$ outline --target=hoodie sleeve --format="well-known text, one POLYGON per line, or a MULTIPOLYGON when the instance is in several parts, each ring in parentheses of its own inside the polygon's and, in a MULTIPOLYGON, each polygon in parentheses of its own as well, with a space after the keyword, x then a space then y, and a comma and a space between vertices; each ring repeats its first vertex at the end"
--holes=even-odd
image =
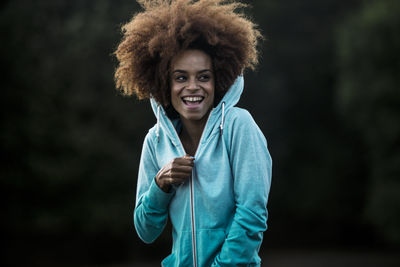
POLYGON ((146 243, 152 243, 161 233, 166 225, 168 214, 168 206, 173 196, 173 192, 169 193, 166 193, 159 188, 155 181, 155 177, 159 169, 156 163, 153 145, 151 139, 151 133, 149 132, 144 141, 140 162, 138 180, 137 186, 136 205, 134 213, 134 222, 135 228, 140 238, 146 243))
POLYGON ((267 204, 271 181, 272 160, 268 151, 266 139, 249 113, 242 109, 233 109, 234 114, 232 120, 232 128, 228 129, 228 144, 230 147, 230 162, 233 174, 234 184, 234 196, 236 208, 232 224, 223 245, 212 266, 247 266, 254 258, 258 252, 262 243, 263 233, 267 228, 267 204))

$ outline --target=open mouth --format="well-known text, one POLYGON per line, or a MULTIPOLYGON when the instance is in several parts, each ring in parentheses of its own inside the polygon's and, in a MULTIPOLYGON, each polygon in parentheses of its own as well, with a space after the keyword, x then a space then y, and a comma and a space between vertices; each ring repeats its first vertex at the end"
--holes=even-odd
POLYGON ((204 99, 204 97, 202 96, 186 96, 181 98, 183 102, 187 105, 193 105, 200 104, 204 99))

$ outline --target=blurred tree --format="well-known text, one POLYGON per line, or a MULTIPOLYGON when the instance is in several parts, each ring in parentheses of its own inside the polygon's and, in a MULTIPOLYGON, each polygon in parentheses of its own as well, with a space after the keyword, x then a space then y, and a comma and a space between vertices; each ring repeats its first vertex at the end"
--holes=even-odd
POLYGON ((338 31, 339 78, 338 89, 338 108, 349 124, 353 126, 358 132, 359 137, 363 140, 367 153, 365 158, 367 170, 368 196, 365 212, 366 218, 376 226, 378 233, 383 233, 386 239, 400 244, 400 111, 400 36, 399 32, 400 24, 400 2, 396 0, 378 0, 376 1, 366 1, 363 9, 341 25, 338 31))
MULTIPOLYGON (((132 221, 132 212, 135 196, 135 180, 142 141, 147 129, 155 120, 147 103, 135 103, 131 100, 118 97, 114 89, 112 53, 119 38, 119 25, 130 17, 139 6, 133 1, 69 1, 65 0, 51 1, 12 0, 3 5, 0 13, 2 90, 1 105, 1 172, 2 222, 4 226, 1 230, 7 241, 7 251, 49 254, 44 250, 35 251, 42 246, 60 250, 69 246, 85 255, 93 251, 116 249, 115 253, 123 254, 132 246, 109 247, 110 240, 118 240, 118 244, 130 244, 134 236, 132 221)), ((113 253, 96 253, 98 261, 113 253)))
MULTIPOLYGON (((116 63, 112 53, 120 39, 119 28, 139 7, 134 0, 37 0, 4 1, 0 6, 2 96, 0 100, 1 115, 0 192, 2 207, 1 233, 7 243, 6 255, 13 261, 22 252, 29 262, 28 254, 45 259, 51 256, 47 249, 66 251, 62 258, 102 262, 106 259, 121 259, 125 256, 138 257, 151 253, 152 257, 161 259, 168 252, 170 236, 166 233, 153 245, 144 245, 137 237, 132 225, 132 213, 135 196, 136 176, 142 142, 147 131, 156 121, 148 103, 120 97, 114 89, 113 73, 116 63)), ((362 212, 366 210, 369 217, 389 235, 396 232, 395 206, 397 182, 389 176, 398 177, 398 151, 398 125, 389 122, 398 119, 398 94, 393 91, 398 85, 393 62, 399 62, 394 50, 398 41, 378 41, 384 38, 394 38, 395 11, 382 8, 370 13, 388 17, 372 20, 376 15, 357 14, 339 30, 340 65, 340 107, 350 126, 346 128, 336 112, 333 99, 337 74, 335 51, 335 25, 356 9, 360 0, 337 1, 299 0, 248 0, 254 8, 246 10, 260 26, 268 40, 260 46, 262 57, 257 71, 246 73, 246 88, 239 106, 249 109, 267 137, 274 162, 273 182, 270 201, 270 230, 266 232, 265 244, 275 247, 278 242, 286 246, 296 239, 302 245, 311 240, 331 245, 332 240, 344 243, 369 236, 362 225, 362 212), (368 203, 369 209, 365 209, 366 194, 374 196, 368 203), (359 134, 350 125, 358 124, 359 134), (368 96, 372 101, 358 101, 368 96), (370 194, 364 191, 369 184, 370 194), (363 136, 363 142, 357 138, 363 136)))
POLYGON ((270 0, 266 1, 254 1, 254 16, 266 36, 267 40, 262 47, 262 63, 257 72, 246 75, 246 87, 241 103, 252 112, 267 137, 274 161, 271 197, 269 204, 271 217, 269 230, 264 241, 274 247, 278 242, 297 241, 300 245, 327 243, 351 244, 364 242, 367 235, 359 235, 364 231, 363 227, 359 227, 362 209, 364 204, 365 186, 361 160, 354 160, 359 144, 343 127, 335 112, 333 97, 336 74, 335 59, 335 27, 348 13, 357 8, 359 1, 313 0, 302 1, 292 0, 283 1, 270 0), (284 240, 279 236, 287 236, 284 240))

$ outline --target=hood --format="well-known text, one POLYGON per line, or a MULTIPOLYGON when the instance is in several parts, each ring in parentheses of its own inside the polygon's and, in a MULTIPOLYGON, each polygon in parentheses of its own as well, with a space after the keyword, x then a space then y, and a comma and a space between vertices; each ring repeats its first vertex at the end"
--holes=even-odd
MULTIPOLYGON (((225 116, 231 107, 235 106, 238 102, 243 91, 244 85, 244 81, 243 76, 239 76, 234 83, 226 93, 218 105, 211 110, 209 117, 202 135, 202 137, 199 145, 207 140, 210 135, 216 131, 220 131, 222 135, 224 124, 224 120, 225 116)), ((179 137, 176 129, 180 123, 178 119, 170 120, 165 111, 163 107, 152 97, 150 100, 153 111, 157 119, 156 132, 158 138, 160 131, 165 132, 176 147, 180 142, 179 137)))

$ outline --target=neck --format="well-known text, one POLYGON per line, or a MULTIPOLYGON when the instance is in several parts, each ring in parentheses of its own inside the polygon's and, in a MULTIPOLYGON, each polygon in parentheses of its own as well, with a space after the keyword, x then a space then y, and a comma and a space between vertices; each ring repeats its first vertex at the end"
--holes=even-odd
POLYGON ((199 144, 201 136, 206 124, 208 117, 209 116, 205 116, 202 120, 198 121, 187 120, 181 117, 182 125, 182 131, 180 134, 180 138, 184 147, 186 152, 190 155, 194 156, 195 153, 199 144))

